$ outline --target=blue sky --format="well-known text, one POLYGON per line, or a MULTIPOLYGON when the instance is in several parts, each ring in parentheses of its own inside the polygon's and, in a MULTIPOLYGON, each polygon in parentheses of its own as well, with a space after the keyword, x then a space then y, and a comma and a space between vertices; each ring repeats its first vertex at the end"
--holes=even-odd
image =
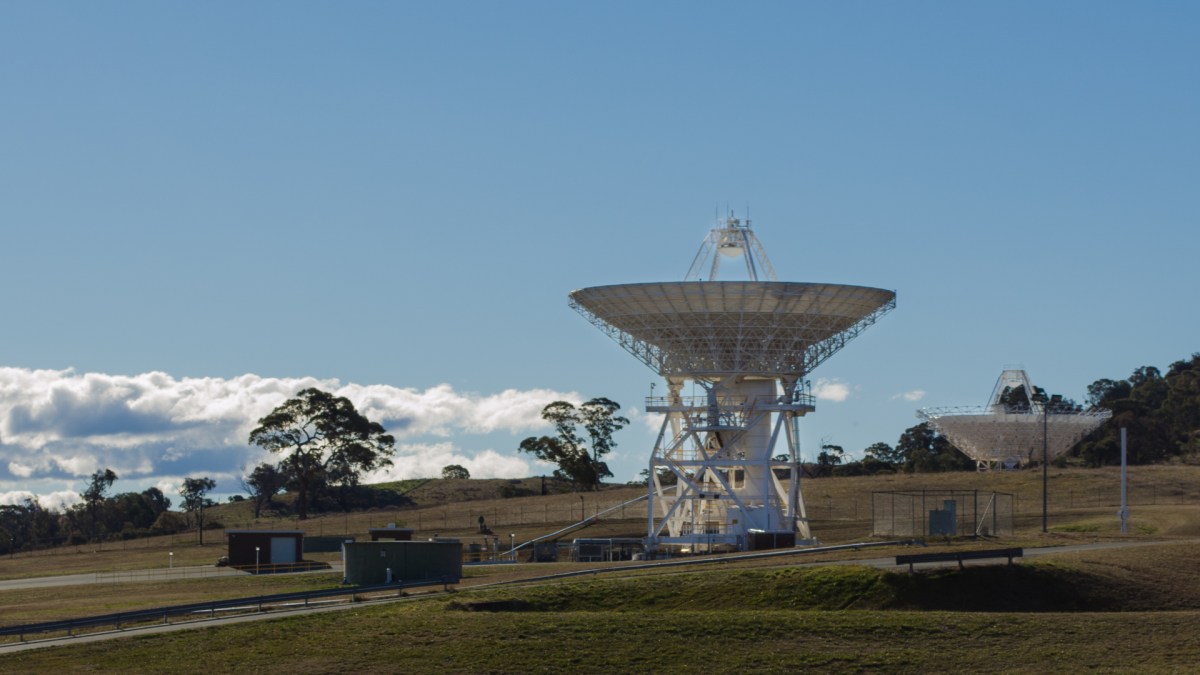
MULTIPOLYGON (((1200 7, 1184 2, 626 3, 13 2, 0 5, 0 283, 4 316, 0 344, 0 496, 77 492, 90 466, 116 465, 123 490, 170 483, 191 472, 217 475, 222 492, 235 492, 239 467, 262 458, 239 441, 250 423, 300 382, 380 393, 379 414, 406 425, 395 476, 421 472, 451 458, 492 476, 541 471, 514 451, 522 436, 544 432, 530 412, 539 396, 609 397, 638 410, 656 376, 567 307, 567 292, 589 285, 682 279, 717 210, 747 210, 782 280, 858 284, 897 290, 898 308, 810 375, 847 395, 822 401, 801 427, 807 455, 826 439, 856 453, 876 440, 894 443, 921 406, 982 404, 1002 368, 1020 363, 1040 386, 1081 400, 1088 383, 1200 352, 1200 312, 1194 311, 1200 166, 1200 7), (470 421, 480 405, 493 412, 488 422, 470 421), (133 422, 129 410, 158 411, 133 422)), ((637 414, 612 463, 620 480, 645 467, 654 436, 637 414)))

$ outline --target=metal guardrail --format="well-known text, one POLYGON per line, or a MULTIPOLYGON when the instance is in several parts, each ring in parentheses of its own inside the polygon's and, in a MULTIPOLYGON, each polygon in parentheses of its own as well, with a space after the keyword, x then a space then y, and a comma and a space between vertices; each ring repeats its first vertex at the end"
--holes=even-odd
POLYGON ((238 610, 258 613, 268 611, 267 607, 301 603, 306 607, 313 601, 348 596, 351 602, 357 601, 357 596, 390 592, 400 593, 406 588, 437 585, 448 586, 459 582, 460 578, 442 577, 441 578, 388 584, 256 596, 171 606, 63 620, 0 627, 0 636, 18 636, 21 642, 25 642, 27 636, 63 632, 70 636, 80 629, 101 626, 114 626, 117 631, 128 625, 154 622, 169 623, 171 618, 186 615, 207 614, 209 618, 215 618, 217 613, 238 610))

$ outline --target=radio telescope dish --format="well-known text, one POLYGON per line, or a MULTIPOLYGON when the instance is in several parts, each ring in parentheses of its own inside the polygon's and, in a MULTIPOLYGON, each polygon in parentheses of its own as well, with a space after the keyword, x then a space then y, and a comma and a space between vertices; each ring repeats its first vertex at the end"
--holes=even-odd
POLYGON ((664 414, 664 422, 650 460, 648 548, 667 547, 689 552, 788 546, 811 537, 799 484, 798 418, 816 409, 804 377, 895 306, 895 293, 884 289, 832 284, 779 282, 749 223, 730 217, 706 237, 684 281, 626 284, 579 289, 569 294, 569 305, 667 381, 667 396, 647 399, 645 410, 664 414), (722 260, 742 255, 749 281, 716 281, 722 260), (703 390, 703 396, 684 396, 683 387, 689 381, 703 390), (787 459, 774 459, 779 442, 787 445, 787 459), (707 282, 698 277, 703 269, 710 271, 707 282))
POLYGON ((1084 409, 1052 400, 1044 401, 1033 393, 1041 391, 1034 387, 1024 370, 1004 370, 997 381, 988 404, 980 407, 956 407, 920 409, 916 417, 926 422, 945 437, 957 448, 974 461, 980 471, 1017 468, 1041 461, 1044 448, 1048 462, 1067 452, 1081 439, 1111 417, 1111 411, 1098 408, 1084 409), (1005 402, 1006 393, 1019 390, 1029 393, 1028 398, 1015 402, 1005 402))
POLYGON ((895 293, 886 290, 856 286, 784 282, 711 281, 646 283, 584 288, 570 294, 571 305, 614 340, 661 375, 724 377, 739 373, 798 378, 804 376, 895 306, 895 293))

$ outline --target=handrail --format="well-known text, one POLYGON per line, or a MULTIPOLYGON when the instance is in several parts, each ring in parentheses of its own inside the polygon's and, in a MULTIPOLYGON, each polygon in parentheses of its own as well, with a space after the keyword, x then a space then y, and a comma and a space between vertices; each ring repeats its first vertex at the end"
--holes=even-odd
POLYGON ((215 616, 217 611, 238 608, 257 607, 258 612, 265 611, 263 606, 302 600, 305 606, 312 600, 350 595, 352 603, 357 595, 393 591, 401 591, 406 588, 441 584, 445 586, 459 582, 459 577, 444 576, 439 578, 368 586, 361 586, 256 596, 121 612, 80 618, 0 627, 0 636, 18 635, 21 642, 25 642, 25 635, 63 631, 70 635, 74 629, 98 626, 113 625, 120 631, 122 625, 160 619, 166 624, 171 616, 208 612, 210 616, 215 616))
POLYGON ((622 502, 589 516, 578 522, 572 524, 553 532, 526 541, 512 548, 510 552, 513 554, 517 551, 528 546, 534 545, 545 540, 553 538, 590 524, 599 520, 600 516, 606 515, 616 510, 643 500, 647 499, 647 495, 643 494, 633 499, 622 502))

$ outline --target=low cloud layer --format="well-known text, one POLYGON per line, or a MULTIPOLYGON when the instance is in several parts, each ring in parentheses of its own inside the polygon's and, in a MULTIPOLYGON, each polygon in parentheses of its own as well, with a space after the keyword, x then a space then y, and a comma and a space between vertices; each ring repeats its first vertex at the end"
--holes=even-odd
POLYGON ((483 395, 460 392, 445 384, 422 390, 381 385, 363 385, 311 378, 268 378, 250 374, 234 378, 175 378, 160 371, 131 376, 0 367, 0 503, 16 503, 34 494, 48 506, 70 504, 88 475, 100 468, 112 468, 122 479, 119 490, 156 486, 170 488, 189 475, 207 475, 217 480, 219 492, 237 492, 242 469, 269 458, 263 451, 246 443, 250 431, 267 412, 304 388, 316 387, 350 399, 361 412, 381 424, 398 439, 394 467, 372 479, 394 479, 437 475, 445 464, 456 463, 467 467, 475 477, 516 477, 530 475, 530 462, 508 450, 516 444, 505 443, 504 453, 487 447, 487 434, 533 434, 547 427, 539 416, 543 406, 554 400, 580 401, 578 394, 540 389, 483 395))
POLYGON ((906 401, 913 402, 919 401, 923 399, 926 393, 924 390, 917 389, 893 395, 890 399, 894 400, 901 399, 906 401))
POLYGON ((842 381, 821 378, 812 384, 812 393, 818 400, 822 400, 834 402, 843 402, 850 396, 850 386, 842 381))

